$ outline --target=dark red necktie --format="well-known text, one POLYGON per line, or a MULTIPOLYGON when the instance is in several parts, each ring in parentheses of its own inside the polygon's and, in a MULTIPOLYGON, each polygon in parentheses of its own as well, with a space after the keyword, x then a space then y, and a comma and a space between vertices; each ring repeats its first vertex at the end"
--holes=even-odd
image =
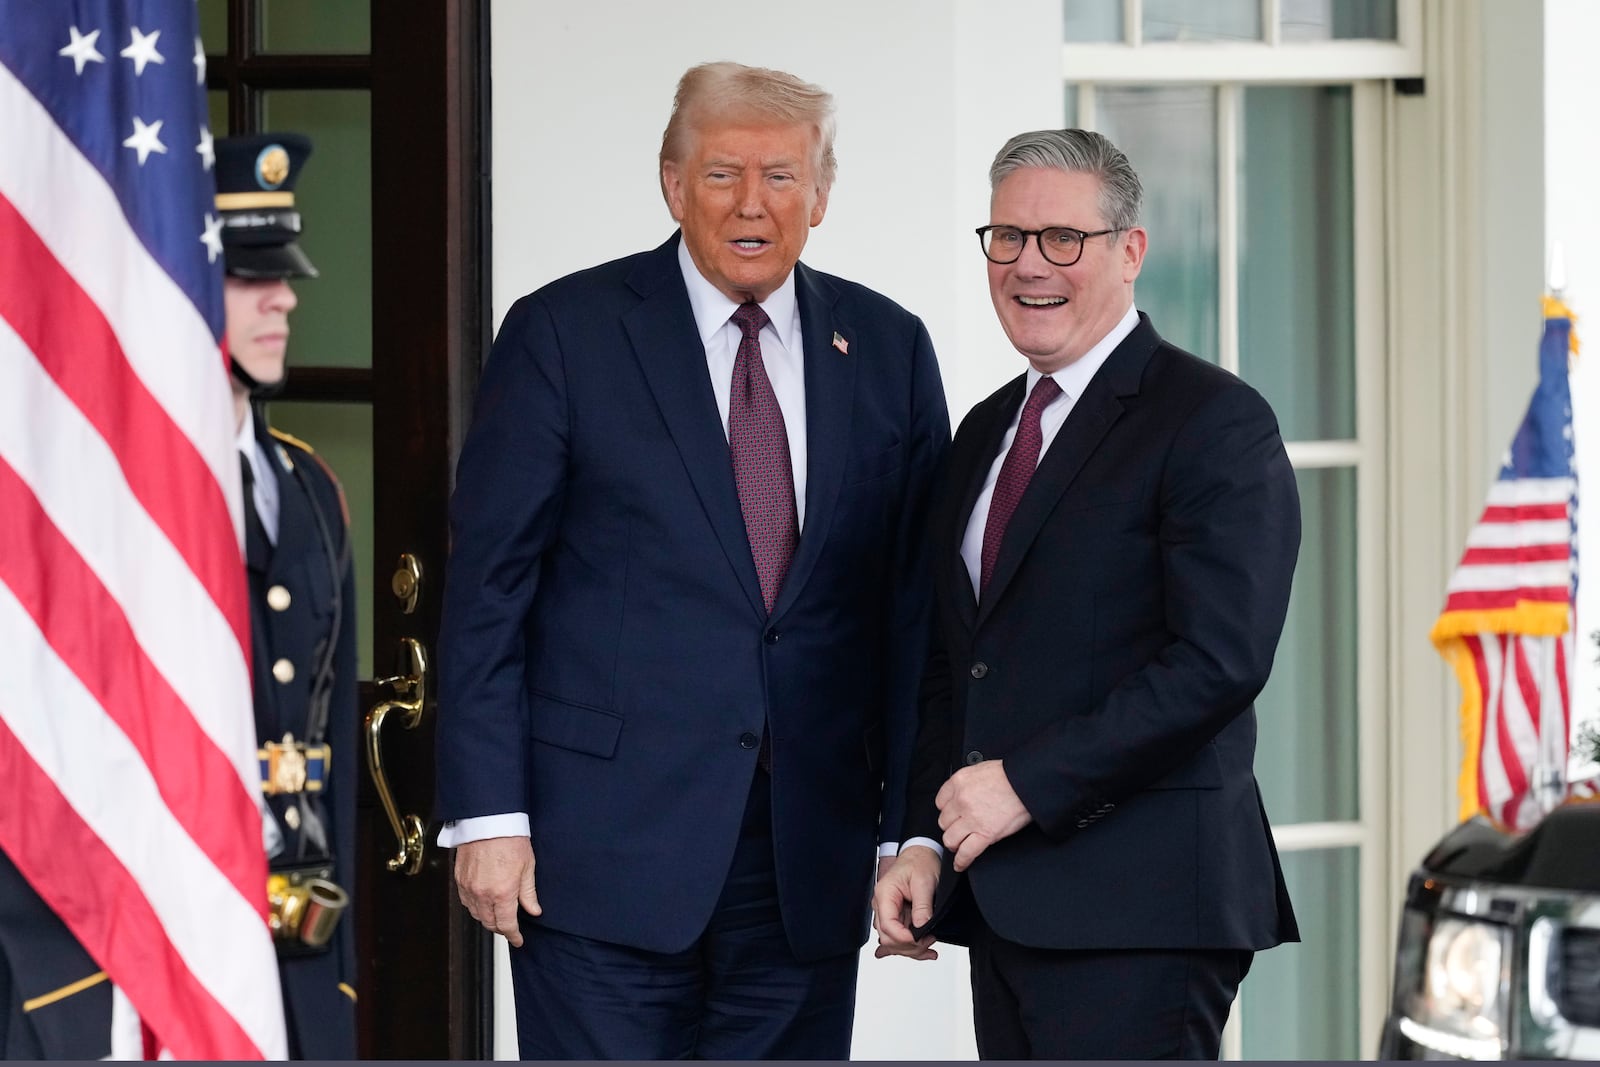
POLYGON ((1044 408, 1062 392, 1051 377, 1042 377, 1035 386, 1023 407, 1016 435, 999 473, 989 507, 982 546, 980 576, 980 598, 992 576, 1005 530, 1037 466, 1042 446, 1041 415, 1044 408))
POLYGON ((742 333, 733 368, 729 412, 729 442, 736 485, 748 538, 767 611, 771 614, 798 541, 798 531, 792 467, 784 419, 762 361, 759 332, 771 320, 756 303, 741 305, 731 317, 742 333))

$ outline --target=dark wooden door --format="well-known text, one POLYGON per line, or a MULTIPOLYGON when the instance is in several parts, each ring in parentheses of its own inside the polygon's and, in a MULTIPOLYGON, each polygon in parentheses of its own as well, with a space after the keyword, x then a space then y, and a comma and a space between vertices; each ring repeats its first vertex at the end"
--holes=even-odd
MULTIPOLYGON (((311 134, 317 145, 297 191, 307 228, 302 242, 323 275, 295 286, 302 303, 292 318, 289 388, 270 407, 271 421, 313 444, 339 473, 349 495, 357 567, 362 705, 346 713, 363 716, 379 701, 416 694, 391 679, 411 673, 411 642, 428 662, 419 722, 407 730, 403 712, 388 714, 378 743, 396 811, 427 824, 432 803, 433 666, 447 538, 446 511, 452 471, 488 336, 487 0, 342 0, 337 4, 268 0, 200 0, 214 134, 290 128, 311 134), (403 561, 415 564, 415 583, 395 582, 403 561)), ((434 846, 435 826, 424 827, 421 860, 390 869, 401 847, 372 775, 363 772, 358 802, 358 856, 353 914, 357 930, 360 1051, 363 1058, 479 1058, 491 1055, 490 942, 453 899, 447 857, 434 846)))

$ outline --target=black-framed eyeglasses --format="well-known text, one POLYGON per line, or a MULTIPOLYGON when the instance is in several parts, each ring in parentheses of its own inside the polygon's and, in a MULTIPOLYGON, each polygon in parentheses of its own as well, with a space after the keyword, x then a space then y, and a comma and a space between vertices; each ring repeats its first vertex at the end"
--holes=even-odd
POLYGON ((1088 232, 1069 227, 1049 227, 1039 230, 1026 230, 1006 225, 990 225, 975 229, 984 255, 992 262, 999 264, 1015 263, 1020 257, 1030 236, 1036 238, 1041 253, 1048 262, 1063 267, 1074 265, 1081 257, 1086 239, 1119 232, 1119 227, 1088 232))

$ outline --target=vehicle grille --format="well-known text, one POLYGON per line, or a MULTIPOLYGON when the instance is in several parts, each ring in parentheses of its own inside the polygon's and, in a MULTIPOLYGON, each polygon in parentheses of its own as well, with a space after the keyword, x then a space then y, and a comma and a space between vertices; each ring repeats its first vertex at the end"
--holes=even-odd
POLYGON ((1561 937, 1559 978, 1556 983, 1556 999, 1561 1014, 1572 1023, 1600 1028, 1600 929, 1568 928, 1561 937))

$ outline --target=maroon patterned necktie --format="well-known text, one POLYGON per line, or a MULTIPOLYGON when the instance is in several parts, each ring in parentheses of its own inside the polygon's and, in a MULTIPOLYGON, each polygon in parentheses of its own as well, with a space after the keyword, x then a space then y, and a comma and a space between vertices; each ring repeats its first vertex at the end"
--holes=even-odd
POLYGON ((784 419, 762 361, 759 332, 771 320, 756 303, 741 304, 731 317, 742 333, 733 368, 729 412, 729 442, 738 497, 766 608, 770 615, 799 540, 791 458, 784 419))
POLYGON ((980 575, 980 597, 992 577, 1005 530, 1037 466, 1042 446, 1041 415, 1044 408, 1062 392, 1059 386, 1051 377, 1042 377, 1035 386, 1023 407, 1016 435, 999 473, 991 499, 982 545, 980 575))

